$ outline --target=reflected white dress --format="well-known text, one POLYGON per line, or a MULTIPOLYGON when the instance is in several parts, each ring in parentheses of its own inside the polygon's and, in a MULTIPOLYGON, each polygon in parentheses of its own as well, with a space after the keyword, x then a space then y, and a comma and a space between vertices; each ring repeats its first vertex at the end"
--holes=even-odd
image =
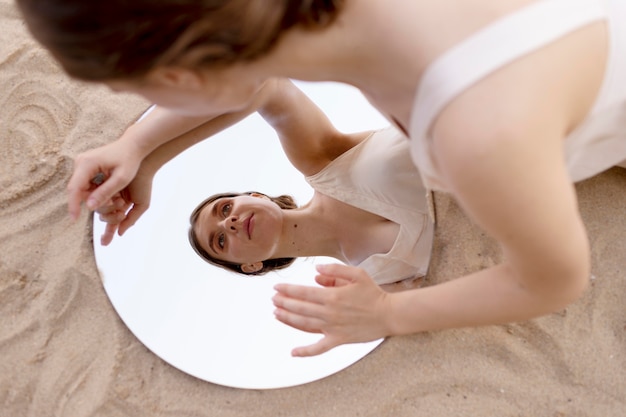
POLYGON ((593 176, 615 165, 624 165, 626 158, 626 0, 539 0, 489 25, 449 50, 433 62, 427 69, 418 86, 409 128, 412 158, 422 174, 425 185, 431 189, 446 191, 448 188, 441 174, 431 147, 432 138, 428 135, 434 121, 444 106, 469 87, 499 68, 580 28, 601 20, 607 22, 610 42, 610 51, 603 85, 592 109, 584 122, 568 135, 564 143, 564 156, 572 181, 576 182, 593 176))
POLYGON ((379 284, 386 284, 409 278, 424 276, 428 269, 432 246, 434 223, 428 193, 421 180, 421 176, 412 161, 409 152, 409 140, 395 128, 391 127, 375 132, 359 144, 338 157, 317 174, 306 177, 307 182, 318 192, 353 206, 380 216, 399 224, 400 228, 392 249, 386 253, 372 255, 358 265, 366 271, 379 284))

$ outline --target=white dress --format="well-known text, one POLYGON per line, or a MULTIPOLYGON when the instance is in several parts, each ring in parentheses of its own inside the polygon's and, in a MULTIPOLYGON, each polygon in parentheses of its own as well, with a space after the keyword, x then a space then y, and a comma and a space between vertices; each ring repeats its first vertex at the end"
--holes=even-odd
POLYGON ((390 252, 372 255, 357 266, 363 268, 379 284, 390 283, 413 277, 424 276, 428 269, 432 246, 434 227, 427 190, 422 183, 420 174, 411 159, 409 152, 409 140, 395 128, 391 127, 373 133, 366 139, 334 160, 317 174, 306 177, 307 182, 318 192, 350 205, 375 214, 397 223, 401 227, 390 252))
POLYGON ((603 85, 592 109, 583 123, 568 135, 564 142, 564 156, 572 181, 576 182, 593 176, 615 165, 623 165, 626 160, 626 0, 540 0, 483 28, 436 59, 426 70, 417 89, 409 130, 411 141, 411 154, 423 177, 424 182, 428 188, 444 191, 448 190, 431 147, 430 128, 443 107, 466 89, 501 67, 572 32, 592 23, 603 20, 607 22, 610 42, 610 51, 603 85))

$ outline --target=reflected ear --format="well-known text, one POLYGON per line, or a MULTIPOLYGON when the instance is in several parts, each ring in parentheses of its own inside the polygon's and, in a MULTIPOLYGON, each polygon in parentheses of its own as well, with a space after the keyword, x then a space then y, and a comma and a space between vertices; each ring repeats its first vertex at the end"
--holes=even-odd
POLYGON ((160 85, 171 87, 196 89, 200 87, 202 83, 202 77, 197 73, 188 69, 177 67, 158 67, 151 72, 148 77, 150 80, 160 85))
POLYGON ((247 264, 243 264, 240 266, 241 270, 245 273, 254 273, 260 271, 263 267, 263 262, 254 262, 256 263, 247 264))

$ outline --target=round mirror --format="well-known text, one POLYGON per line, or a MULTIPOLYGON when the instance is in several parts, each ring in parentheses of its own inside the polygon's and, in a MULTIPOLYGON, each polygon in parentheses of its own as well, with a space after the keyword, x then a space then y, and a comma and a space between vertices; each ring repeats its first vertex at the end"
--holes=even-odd
MULTIPOLYGON (((105 225, 94 216, 94 251, 106 292, 119 315, 136 337, 155 354, 178 369, 209 382, 237 388, 264 389, 292 386, 320 379, 343 369, 366 355, 382 341, 341 346, 319 356, 308 358, 294 358, 289 354, 293 347, 314 343, 322 336, 289 328, 274 318, 271 298, 274 294, 273 286, 281 281, 314 285, 315 263, 338 262, 330 258, 303 258, 285 270, 258 277, 241 276, 207 264, 195 254, 187 239, 189 215, 198 203, 209 195, 229 191, 259 191, 269 195, 292 194, 300 205, 312 198, 313 192, 300 173, 290 165, 272 128, 256 113, 238 124, 193 147, 170 162, 155 177, 151 207, 121 239, 118 235, 108 247, 98 244, 105 225)), ((297 83, 300 88, 316 102, 340 130, 347 132, 385 127, 388 123, 355 88, 333 83, 297 83)))

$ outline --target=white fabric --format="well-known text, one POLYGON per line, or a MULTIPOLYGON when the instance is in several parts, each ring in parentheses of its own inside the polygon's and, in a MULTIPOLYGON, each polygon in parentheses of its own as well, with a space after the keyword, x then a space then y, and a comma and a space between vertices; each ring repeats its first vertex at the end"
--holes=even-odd
POLYGON ((388 253, 372 255, 358 265, 369 273, 378 284, 395 282, 407 278, 423 276, 427 272, 430 258, 434 229, 434 224, 430 214, 428 193, 421 180, 420 174, 411 160, 409 152, 409 141, 395 128, 390 127, 374 133, 365 140, 333 161, 320 172, 305 179, 318 192, 353 206, 388 219, 400 225, 400 230, 392 248, 388 253))
POLYGON ((449 50, 433 62, 425 72, 417 91, 409 129, 411 140, 411 156, 421 172, 426 187, 446 191, 447 187, 440 172, 431 148, 432 139, 429 134, 432 124, 444 106, 469 87, 503 66, 580 28, 600 20, 607 20, 610 39, 610 54, 603 86, 594 106, 586 120, 565 139, 564 146, 564 155, 572 181, 576 182, 590 177, 626 160, 626 0, 540 0, 487 26, 449 50))

